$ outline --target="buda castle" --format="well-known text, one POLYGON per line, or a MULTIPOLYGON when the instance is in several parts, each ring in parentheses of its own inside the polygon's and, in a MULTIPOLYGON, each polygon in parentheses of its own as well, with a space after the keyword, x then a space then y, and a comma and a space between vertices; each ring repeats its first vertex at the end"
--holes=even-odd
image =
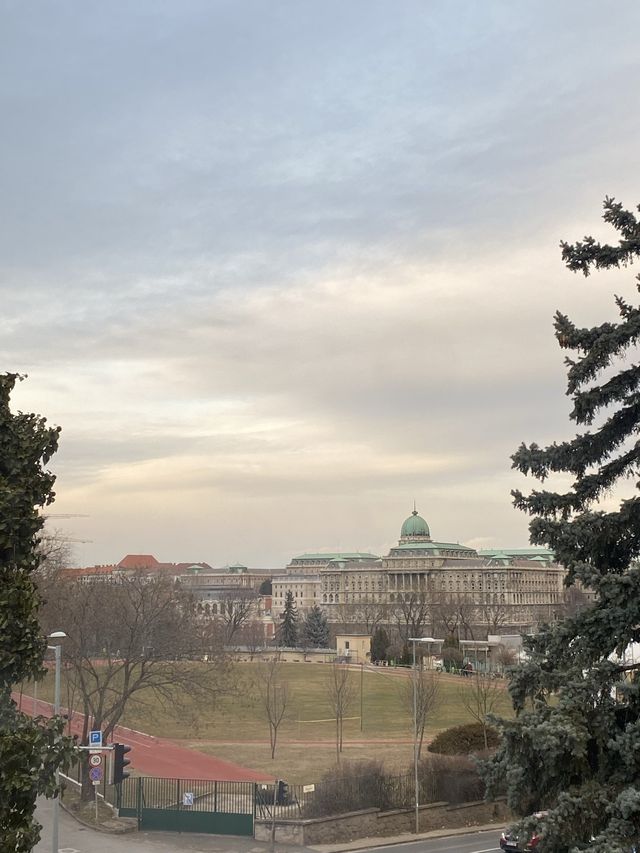
POLYGON ((477 551, 464 545, 433 541, 427 522, 414 510, 402 525, 398 544, 384 557, 362 553, 305 554, 292 559, 283 573, 272 577, 272 612, 275 620, 279 619, 287 592, 291 591, 299 611, 303 612, 315 604, 319 605, 332 623, 357 624, 368 630, 372 623, 400 624, 403 620, 414 623, 418 621, 435 635, 453 623, 472 632, 481 627, 492 633, 509 630, 517 632, 530 630, 541 621, 554 621, 564 607, 563 582, 565 571, 555 560, 550 550, 538 548, 477 551))

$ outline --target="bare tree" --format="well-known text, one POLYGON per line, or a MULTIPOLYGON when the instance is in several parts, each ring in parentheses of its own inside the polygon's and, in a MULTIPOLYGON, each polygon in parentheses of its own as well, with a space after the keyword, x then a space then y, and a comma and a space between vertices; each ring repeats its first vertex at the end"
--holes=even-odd
POLYGON ((289 698, 287 683, 282 679, 282 663, 276 654, 271 659, 260 664, 258 672, 258 686, 262 707, 269 727, 271 758, 274 760, 279 728, 285 717, 289 698))
POLYGON ((238 634, 238 639, 241 644, 246 647, 252 662, 259 649, 263 648, 265 644, 265 634, 263 624, 257 620, 253 619, 240 628, 238 634))
POLYGON ((398 594, 395 605, 395 618, 402 641, 406 644, 411 637, 420 637, 424 635, 426 627, 432 623, 433 615, 433 598, 430 592, 426 590, 412 591, 398 594))
POLYGON ((40 559, 40 563, 37 570, 38 580, 57 576, 60 570, 70 567, 73 561, 73 549, 69 539, 65 536, 63 531, 56 529, 50 530, 46 526, 39 538, 37 549, 40 559))
POLYGON ((442 628, 443 634, 447 637, 458 637, 458 632, 460 620, 460 614, 454 594, 439 592, 434 600, 434 630, 442 628))
POLYGON ((412 679, 403 681, 401 692, 403 704, 413 719, 414 712, 414 688, 415 690, 415 723, 417 738, 417 757, 420 758, 428 715, 438 707, 440 682, 436 673, 432 670, 415 668, 412 673, 412 679))
POLYGON ((434 600, 433 607, 435 616, 434 621, 440 623, 448 636, 461 636, 465 639, 474 639, 474 632, 477 627, 480 614, 479 607, 468 593, 457 591, 451 592, 440 592, 434 600))
POLYGON ((463 680, 460 690, 460 699, 463 706, 476 722, 482 724, 485 748, 488 749, 487 727, 488 729, 487 716, 493 712, 498 701, 503 692, 503 687, 500 681, 492 678, 489 674, 477 671, 463 680))
POLYGON ((504 675, 505 668, 515 665, 517 661, 518 657, 516 650, 508 646, 502 644, 497 647, 495 658, 500 668, 500 672, 504 675))
MULTIPOLYGON (((108 583, 59 579, 48 591, 48 598, 40 616, 45 630, 60 629, 67 633, 64 650, 66 675, 70 696, 77 695, 84 716, 82 741, 86 743, 89 729, 102 729, 105 741, 109 740, 129 705, 160 700, 179 708, 181 698, 196 697, 211 702, 231 687, 229 659, 224 655, 222 638, 215 624, 198 619, 192 598, 169 578, 139 573, 108 583), (208 660, 206 669, 192 662, 208 660)), ((87 796, 91 790, 87 782, 84 791, 87 796)))
POLYGON ((372 635, 378 626, 388 623, 390 615, 389 605, 385 602, 381 602, 374 594, 363 594, 361 601, 350 603, 342 603, 337 607, 335 621, 347 629, 360 631, 372 635))
POLYGON ((226 590, 218 598, 218 611, 219 617, 225 627, 225 637, 226 641, 229 645, 238 631, 246 625, 255 614, 258 601, 258 596, 254 589, 240 588, 226 590))
POLYGON ((336 754, 338 763, 343 747, 343 727, 345 717, 354 700, 356 693, 355 685, 348 665, 339 664, 333 661, 329 667, 327 678, 327 695, 336 720, 336 754))
POLYGON ((483 597, 479 610, 482 623, 486 626, 488 633, 498 634, 499 629, 509 624, 511 614, 509 605, 498 600, 496 594, 486 593, 483 597))

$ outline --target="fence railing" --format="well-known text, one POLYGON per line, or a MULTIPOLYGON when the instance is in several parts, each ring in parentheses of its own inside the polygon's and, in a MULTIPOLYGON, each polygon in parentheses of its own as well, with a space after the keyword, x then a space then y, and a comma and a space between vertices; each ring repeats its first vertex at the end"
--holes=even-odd
POLYGON ((414 780, 411 772, 394 776, 374 777, 366 775, 346 778, 341 777, 309 785, 287 785, 277 788, 272 784, 258 783, 256 787, 256 817, 266 819, 274 816, 281 819, 300 817, 311 818, 375 807, 384 810, 412 807, 415 796, 414 780))

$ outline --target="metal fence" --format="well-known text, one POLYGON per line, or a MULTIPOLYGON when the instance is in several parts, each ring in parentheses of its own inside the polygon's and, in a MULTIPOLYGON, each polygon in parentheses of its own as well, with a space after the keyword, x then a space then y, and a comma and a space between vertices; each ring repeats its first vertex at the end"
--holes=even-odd
POLYGON ((255 807, 255 783, 234 781, 169 779, 148 777, 131 777, 118 786, 117 805, 121 816, 137 817, 140 830, 156 830, 186 832, 197 832, 252 836, 255 807))
POLYGON ((292 785, 256 784, 256 817, 266 819, 273 817, 284 819, 298 817, 310 818, 343 813, 373 807, 383 810, 412 807, 415 796, 414 778, 411 773, 392 776, 387 775, 337 776, 333 779, 307 785, 292 785))

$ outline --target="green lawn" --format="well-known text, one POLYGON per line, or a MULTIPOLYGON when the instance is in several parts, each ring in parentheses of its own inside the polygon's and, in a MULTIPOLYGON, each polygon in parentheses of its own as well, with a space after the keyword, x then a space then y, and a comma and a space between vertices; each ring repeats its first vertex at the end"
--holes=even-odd
MULTIPOLYGON (((287 712, 278 734, 278 749, 275 762, 271 761, 268 745, 269 734, 255 685, 258 663, 241 663, 236 666, 234 694, 222 698, 217 706, 205 705, 188 698, 176 696, 174 702, 164 704, 147 694, 129 708, 121 724, 159 736, 184 741, 186 745, 214 753, 219 756, 257 769, 274 770, 294 782, 317 778, 324 769, 329 769, 335 760, 335 724, 327 694, 328 665, 313 663, 285 663, 282 668, 283 679, 287 682, 289 698, 287 712)), ((407 670, 394 670, 382 667, 377 669, 351 672, 353 700, 347 716, 358 718, 345 721, 345 758, 380 758, 390 765, 405 766, 410 761, 412 736, 412 709, 404 694, 409 681, 407 670), (362 728, 359 722, 362 686, 362 728)), ((430 740, 438 731, 472 720, 461 702, 461 691, 468 685, 464 678, 444 674, 438 676, 440 687, 438 705, 429 716, 426 737, 430 740)), ((495 709, 498 714, 508 715, 512 712, 505 688, 495 709)), ((39 697, 51 699, 53 678, 51 674, 39 686, 39 697)), ((63 681, 62 704, 66 703, 66 691, 63 681)))

